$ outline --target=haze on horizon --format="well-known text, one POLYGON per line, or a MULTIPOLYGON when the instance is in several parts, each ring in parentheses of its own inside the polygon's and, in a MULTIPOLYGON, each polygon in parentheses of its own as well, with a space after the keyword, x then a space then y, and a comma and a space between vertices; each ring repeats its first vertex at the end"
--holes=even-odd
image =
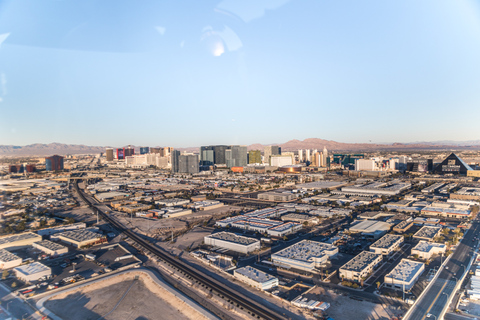
POLYGON ((139 3, 135 1, 41 1, 4 1, 0 5, 0 144, 17 145, 53 142, 99 146, 148 145, 166 145, 185 147, 213 144, 283 143, 293 139, 319 138, 349 143, 382 143, 450 140, 461 141, 480 139, 480 97, 477 92, 480 85, 480 5, 474 0, 443 1, 439 0, 389 2, 381 1, 348 1, 344 2, 279 0, 251 1, 196 1, 165 3, 152 0, 139 3))

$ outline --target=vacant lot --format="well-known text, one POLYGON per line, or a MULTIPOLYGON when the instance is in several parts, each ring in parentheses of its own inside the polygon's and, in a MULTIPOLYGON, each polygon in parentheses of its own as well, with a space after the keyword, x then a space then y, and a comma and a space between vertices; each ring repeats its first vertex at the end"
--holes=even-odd
POLYGON ((159 314, 164 319, 186 320, 191 319, 204 319, 206 318, 169 292, 156 284, 146 274, 138 272, 138 280, 132 275, 122 275, 111 278, 83 287, 59 294, 46 302, 45 307, 64 319, 75 320, 104 319, 108 320, 121 319, 159 319, 159 314))
POLYGON ((373 302, 355 300, 345 296, 336 294, 328 290, 317 287, 304 296, 319 301, 327 302, 331 305, 327 312, 328 315, 334 319, 351 320, 356 320, 360 319, 365 320, 389 320, 392 318, 403 314, 404 312, 400 310, 392 309, 385 305, 372 303, 373 302))

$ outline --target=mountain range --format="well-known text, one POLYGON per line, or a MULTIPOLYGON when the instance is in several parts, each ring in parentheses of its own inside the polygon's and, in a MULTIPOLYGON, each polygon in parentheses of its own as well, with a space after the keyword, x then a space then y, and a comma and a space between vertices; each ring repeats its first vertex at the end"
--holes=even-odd
MULTIPOLYGON (((303 140, 298 140, 294 139, 284 143, 269 145, 278 145, 285 151, 295 151, 301 149, 316 149, 321 150, 325 147, 330 151, 362 151, 366 152, 370 151, 409 151, 432 150, 480 150, 480 140, 462 141, 448 141, 426 142, 402 143, 345 143, 315 138, 310 138, 303 140)), ((4 145, 0 145, 0 156, 44 156, 56 154, 60 155, 75 154, 92 154, 105 152, 106 147, 56 143, 44 144, 38 143, 24 146, 4 145)), ((248 146, 248 150, 263 149, 266 145, 257 143, 248 146)), ((198 147, 191 147, 189 148, 177 148, 183 151, 198 151, 198 147)), ((135 147, 137 153, 140 147, 135 147)))

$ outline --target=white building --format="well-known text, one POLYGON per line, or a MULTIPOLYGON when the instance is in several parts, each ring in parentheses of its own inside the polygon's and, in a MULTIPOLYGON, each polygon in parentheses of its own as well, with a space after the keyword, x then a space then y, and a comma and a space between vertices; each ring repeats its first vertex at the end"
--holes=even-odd
POLYGON ((294 163, 293 157, 290 155, 271 155, 270 158, 270 165, 273 166, 280 167, 289 165, 293 165, 294 163))
POLYGON ((356 159, 355 162, 355 170, 358 171, 373 171, 377 170, 376 162, 372 159, 356 159))
POLYGON ((42 251, 48 255, 54 256, 68 253, 68 247, 62 245, 48 240, 44 240, 39 242, 34 242, 33 247, 41 251, 42 251))
POLYGON ((427 260, 431 258, 433 254, 443 254, 446 252, 446 248, 447 248, 445 244, 434 243, 421 240, 411 251, 411 255, 418 255, 419 259, 427 260))
POLYGON ((427 226, 423 226, 421 229, 416 232, 413 236, 413 238, 419 239, 421 240, 432 241, 439 235, 440 235, 442 229, 441 227, 427 226))
POLYGON ((404 241, 404 237, 400 235, 397 235, 387 234, 381 238, 374 243, 370 246, 370 251, 375 253, 377 254, 388 255, 398 249, 400 246, 404 241))
POLYGON ((5 270, 3 269, 8 269, 21 265, 22 261, 22 259, 14 254, 4 249, 0 249, 0 269, 5 270))
POLYGON ((362 252, 349 261, 340 268, 339 271, 340 278, 343 279, 359 282, 367 277, 382 260, 383 255, 370 252, 366 251, 362 251, 362 252))
POLYGON ((234 277, 252 286, 261 290, 267 290, 272 288, 278 286, 279 282, 277 278, 269 274, 249 266, 245 267, 234 270, 234 277))
POLYGON ((25 232, 23 233, 17 234, 0 237, 0 249, 13 248, 18 248, 30 246, 35 242, 43 240, 42 239, 42 237, 37 234, 30 232, 25 232))
POLYGON ((204 237, 204 244, 214 246, 230 250, 246 254, 260 249, 261 245, 259 240, 252 238, 237 235, 233 233, 225 232, 221 232, 213 234, 204 237))
POLYGON ((409 291, 413 287, 415 283, 424 271, 425 267, 424 263, 419 262, 406 259, 402 259, 400 263, 389 273, 384 277, 384 286, 397 290, 402 290, 409 291))
POLYGON ((27 282, 35 281, 43 277, 48 277, 52 275, 52 269, 38 262, 34 262, 32 263, 17 267, 13 269, 16 277, 21 280, 27 282))
POLYGON ((272 261, 274 265, 289 269, 291 268, 308 271, 312 271, 317 267, 319 267, 326 263, 329 259, 335 257, 338 252, 338 248, 335 246, 330 244, 307 240, 302 241, 297 243, 271 255, 272 261))

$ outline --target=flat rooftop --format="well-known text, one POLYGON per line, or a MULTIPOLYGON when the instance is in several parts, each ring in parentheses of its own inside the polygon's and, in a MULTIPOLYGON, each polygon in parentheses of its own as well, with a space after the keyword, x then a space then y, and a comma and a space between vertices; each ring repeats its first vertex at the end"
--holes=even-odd
POLYGON ((297 185, 296 187, 298 188, 309 189, 317 189, 334 188, 338 188, 346 185, 348 183, 344 181, 316 181, 314 182, 306 183, 297 185))
POLYGON ((303 240, 278 252, 274 254, 276 256, 293 260, 301 261, 306 262, 311 262, 314 258, 318 258, 322 257, 326 255, 330 256, 338 252, 338 248, 331 244, 313 241, 307 240, 303 240))
POLYGON ((46 248, 52 250, 59 250, 64 248, 66 247, 62 245, 51 241, 49 240, 42 240, 44 241, 35 242, 35 244, 44 248, 46 248))
POLYGON ((397 242, 402 239, 403 239, 403 236, 399 235, 397 235, 387 234, 381 238, 371 245, 370 248, 374 248, 385 249, 389 248, 397 242))
POLYGON ((400 263, 389 273, 385 277, 399 281, 404 281, 409 284, 417 275, 419 271, 424 267, 424 263, 419 262, 406 259, 402 259, 400 263))
POLYGON ((263 283, 276 279, 276 277, 264 272, 250 266, 246 266, 235 270, 235 273, 238 273, 242 275, 259 283, 263 283))
POLYGON ((293 228, 297 226, 301 226, 301 224, 300 223, 290 222, 286 222, 286 223, 269 228, 269 230, 271 230, 279 232, 285 231, 293 228))
POLYGON ((218 233, 212 234, 206 237, 225 241, 243 245, 249 245, 254 243, 259 242, 259 240, 252 238, 237 235, 233 233, 225 232, 220 232, 218 233))
POLYGON ((353 232, 372 233, 378 231, 387 231, 391 229, 392 224, 384 222, 372 220, 366 220, 358 223, 354 225, 349 228, 349 231, 353 232))
POLYGON ((48 267, 38 262, 34 262, 32 263, 14 268, 14 270, 18 271, 26 276, 35 274, 41 272, 47 271, 51 271, 52 270, 48 267))
POLYGON ((433 239, 439 232, 442 228, 440 227, 427 226, 423 226, 420 230, 415 233, 413 237, 420 238, 424 238, 433 239))
POLYGON ((4 249, 0 249, 0 262, 8 262, 17 260, 21 258, 10 252, 4 249))
POLYGON ((78 229, 80 230, 71 230, 56 234, 55 236, 58 237, 62 236, 63 237, 77 242, 81 242, 91 240, 97 239, 102 237, 103 236, 99 234, 88 230, 78 229))
POLYGON ((37 234, 30 232, 26 232, 24 233, 6 236, 0 238, 0 246, 5 244, 12 243, 19 241, 22 241, 30 239, 38 239, 40 236, 37 234))
POLYGON ((341 269, 358 272, 362 270, 366 267, 373 263, 381 255, 366 251, 362 251, 362 252, 349 261, 341 267, 341 269))
POLYGON ((437 248, 446 249, 446 245, 445 244, 433 243, 422 240, 411 250, 417 250, 421 252, 430 252, 432 249, 437 248))

